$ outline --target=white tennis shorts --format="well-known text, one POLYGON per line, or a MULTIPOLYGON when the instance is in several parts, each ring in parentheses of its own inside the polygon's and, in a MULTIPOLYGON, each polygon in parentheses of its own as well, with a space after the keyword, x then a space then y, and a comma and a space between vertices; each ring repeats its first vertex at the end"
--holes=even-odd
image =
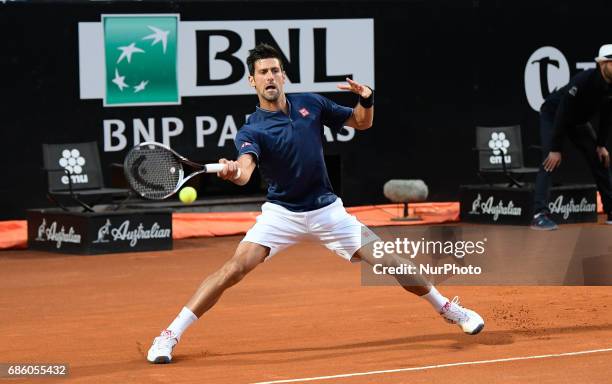
POLYGON ((257 217, 257 222, 247 233, 242 241, 252 242, 270 248, 269 257, 295 244, 306 241, 312 241, 320 243, 343 258, 350 261, 360 261, 352 257, 361 247, 379 238, 371 230, 362 224, 353 216, 347 213, 339 197, 334 203, 316 210, 304 212, 293 212, 277 204, 267 202, 262 205, 262 214, 257 217))

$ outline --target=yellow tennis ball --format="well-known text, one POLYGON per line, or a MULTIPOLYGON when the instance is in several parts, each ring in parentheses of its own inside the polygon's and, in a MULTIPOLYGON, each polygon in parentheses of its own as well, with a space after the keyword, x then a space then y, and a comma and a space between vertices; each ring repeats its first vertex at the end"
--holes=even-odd
POLYGON ((186 204, 190 204, 194 201, 195 201, 197 197, 197 193, 195 189, 193 187, 187 186, 182 189, 179 193, 179 197, 180 201, 186 204))

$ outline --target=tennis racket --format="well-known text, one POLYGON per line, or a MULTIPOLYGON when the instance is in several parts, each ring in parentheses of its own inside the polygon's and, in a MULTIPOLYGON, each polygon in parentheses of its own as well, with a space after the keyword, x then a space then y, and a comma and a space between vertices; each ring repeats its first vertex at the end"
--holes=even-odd
MULTIPOLYGON (((155 200, 161 200, 169 197, 176 193, 186 182, 195 176, 204 173, 216 173, 222 171, 226 165, 220 163, 202 164, 191 161, 163 144, 155 142, 144 142, 135 146, 128 152, 124 161, 124 172, 127 180, 133 190, 142 197, 155 200), (187 165, 195 170, 187 176, 182 165, 187 165)), ((240 169, 235 177, 240 178, 240 169)))

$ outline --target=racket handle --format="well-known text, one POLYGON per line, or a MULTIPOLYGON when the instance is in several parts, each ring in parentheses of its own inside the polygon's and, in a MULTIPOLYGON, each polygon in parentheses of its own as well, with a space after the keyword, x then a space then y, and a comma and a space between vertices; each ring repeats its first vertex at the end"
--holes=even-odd
POLYGON ((206 164, 206 173, 216 173, 221 171, 225 168, 225 164, 216 163, 212 163, 210 164, 206 164))
MULTIPOLYGON (((205 164, 206 172, 207 173, 216 173, 221 171, 225 168, 226 164, 215 163, 205 164)), ((238 168, 238 171, 234 179, 239 179, 241 175, 241 170, 242 169, 238 168)))

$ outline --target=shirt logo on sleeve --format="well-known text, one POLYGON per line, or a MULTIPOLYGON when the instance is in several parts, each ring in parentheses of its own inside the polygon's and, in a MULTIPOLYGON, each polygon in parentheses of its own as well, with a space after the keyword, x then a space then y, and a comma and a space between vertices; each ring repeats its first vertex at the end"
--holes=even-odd
POLYGON ((301 117, 306 117, 311 113, 304 107, 300 109, 299 108, 299 113, 303 116, 301 117))
POLYGON ((249 146, 251 146, 253 145, 249 142, 245 142, 241 145, 240 149, 242 149, 249 146))

